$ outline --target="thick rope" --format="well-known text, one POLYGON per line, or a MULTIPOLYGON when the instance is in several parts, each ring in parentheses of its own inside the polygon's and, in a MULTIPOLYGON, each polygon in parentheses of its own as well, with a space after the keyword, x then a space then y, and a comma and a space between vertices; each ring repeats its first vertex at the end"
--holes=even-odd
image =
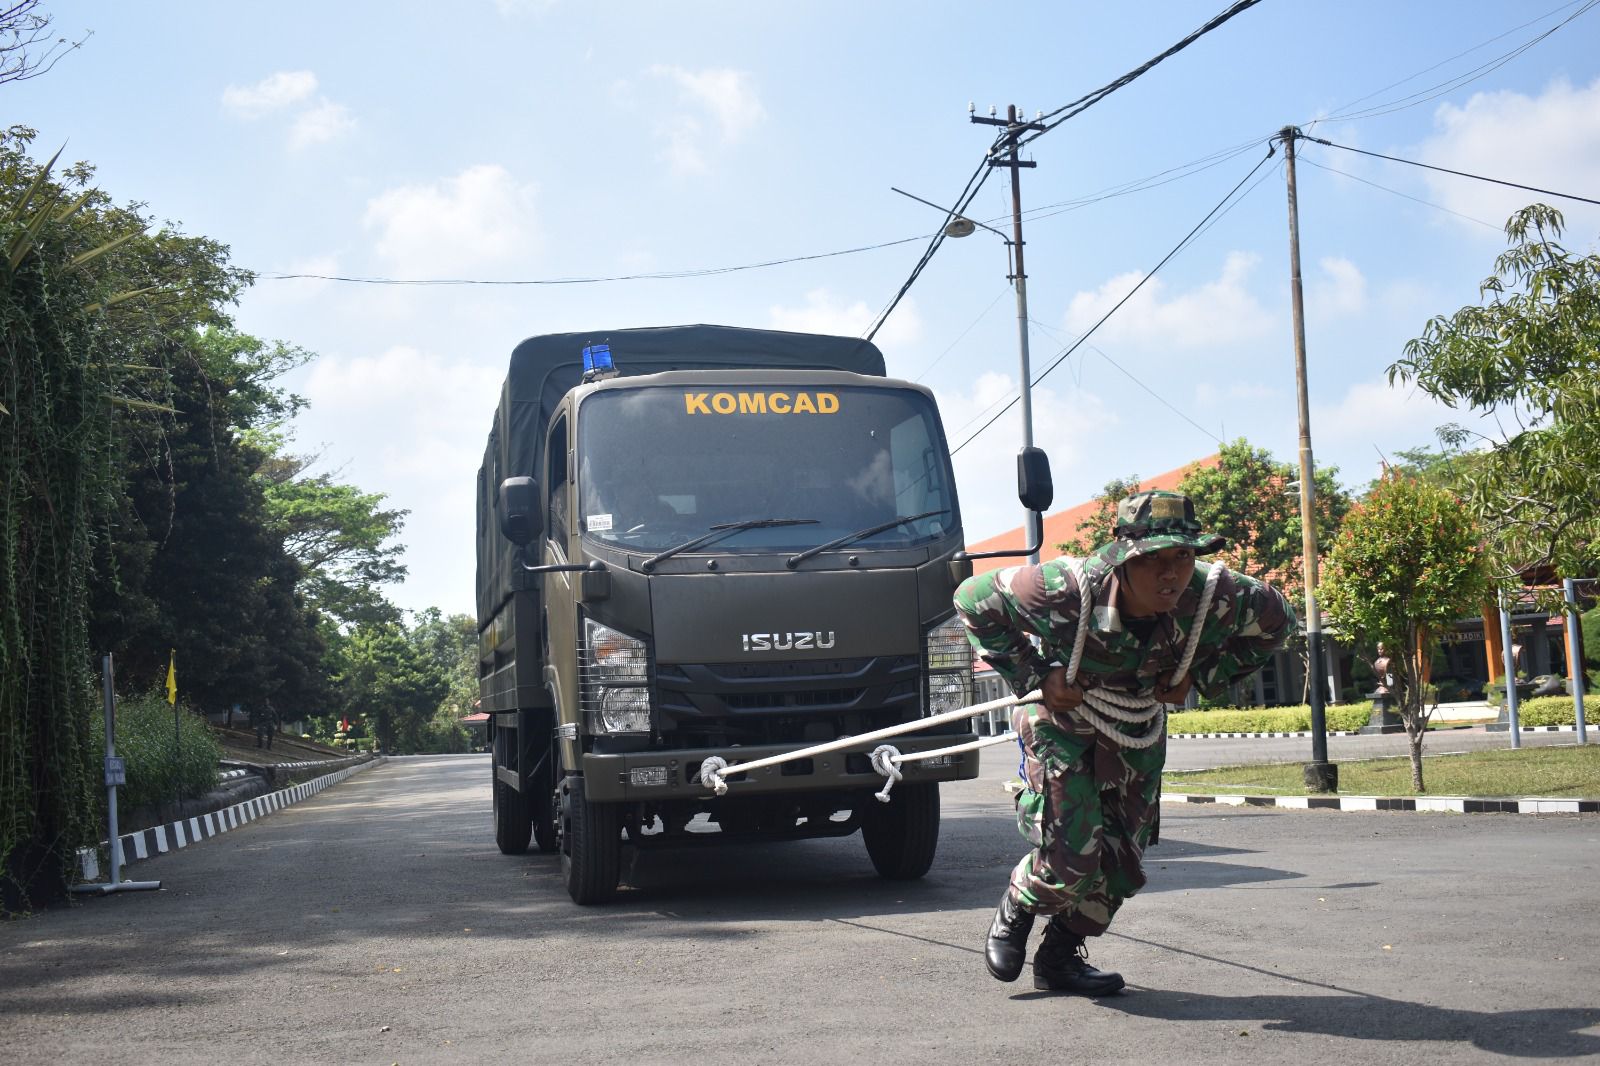
POLYGON ((873 768, 886 779, 883 789, 874 795, 881 802, 886 803, 890 802, 890 789, 904 777, 897 764, 902 758, 901 753, 891 745, 885 744, 874 749, 870 757, 873 768))
MULTIPOLYGON (((1164 735, 1165 719, 1162 703, 1151 696, 1143 696, 1112 689, 1084 689, 1082 703, 1074 710, 1082 718, 1119 747, 1142 749, 1155 745, 1164 735), (1143 732, 1129 733, 1118 727, 1116 722, 1147 726, 1143 732)), ((1180 661, 1168 679, 1167 688, 1176 687, 1187 674, 1198 647, 1200 635, 1218 584, 1225 567, 1220 563, 1211 565, 1180 661)), ((1086 643, 1092 606, 1079 568, 1069 566, 1068 570, 1078 588, 1080 606, 1071 656, 1066 667, 1066 681, 1069 685, 1075 682, 1086 643)))
POLYGON ((781 754, 734 764, 719 756, 711 756, 703 760, 697 773, 701 783, 710 787, 719 795, 727 794, 726 776, 767 767, 801 758, 806 758, 851 748, 859 749, 868 743, 987 713, 992 711, 1038 701, 1041 695, 1036 691, 1022 697, 1010 696, 966 708, 959 708, 852 736, 841 737, 835 740, 781 754))

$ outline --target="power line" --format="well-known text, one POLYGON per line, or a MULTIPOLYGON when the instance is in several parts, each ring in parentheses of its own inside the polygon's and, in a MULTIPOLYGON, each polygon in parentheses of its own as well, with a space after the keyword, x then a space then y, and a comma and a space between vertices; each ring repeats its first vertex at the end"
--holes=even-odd
POLYGON ((923 240, 921 235, 876 244, 814 254, 729 266, 625 275, 550 278, 546 279, 475 279, 455 278, 433 279, 408 279, 333 275, 306 273, 261 272, 256 275, 260 280, 318 280, 371 285, 410 286, 552 286, 644 280, 664 280, 711 276, 873 251, 923 240))
MULTIPOLYGON (((1493 72, 1535 46, 1596 6, 1600 0, 1587 0, 1583 7, 1558 24, 1489 61, 1462 74, 1393 101, 1355 112, 1338 113, 1318 119, 1312 122, 1353 121, 1382 116, 1426 103, 1493 72)), ((1523 27, 1518 26, 1428 69, 1435 69, 1523 27)), ((1398 86, 1419 76, 1427 70, 1393 84, 1398 86)), ((1395 86, 1392 85, 1360 99, 1366 99, 1395 86)), ((1531 22, 1537 22, 1556 12, 1550 12, 1531 22)))
POLYGON ((1006 293, 1003 288, 975 319, 913 380, 919 382, 931 372, 965 337, 969 333, 983 320, 1006 293))
POLYGON ((1297 160, 1325 171, 1345 177, 1399 197, 1407 199, 1491 229, 1498 231, 1502 228, 1484 220, 1447 208, 1428 200, 1405 193, 1339 169, 1318 163, 1303 155, 1297 160))
MULTIPOLYGON (((1148 61, 1110 83, 1072 102, 1054 110, 1040 119, 1061 115, 1027 138, 1019 136, 1012 143, 1009 131, 999 133, 950 212, 950 219, 962 214, 977 195, 991 170, 989 162, 1004 145, 1018 149, 1135 80, 1155 66, 1250 7, 1255 6, 1261 0, 1239 0, 1198 29, 1148 61)), ((931 240, 928 247, 908 278, 881 312, 865 335, 870 341, 909 290, 943 242, 945 235, 942 228, 931 240)), ((1028 125, 1019 115, 1019 122, 1028 125)))
MULTIPOLYGON (((1387 91, 1405 84, 1433 71, 1531 25, 1540 22, 1560 12, 1586 0, 1571 0, 1550 11, 1504 31, 1465 50, 1438 62, 1430 66, 1380 88, 1336 108, 1333 114, 1316 121, 1341 121, 1356 113, 1351 112, 1347 114, 1347 110, 1387 91)), ((1530 43, 1525 43, 1512 51, 1517 52, 1528 47, 1530 43)), ((1391 104, 1379 104, 1368 110, 1389 107, 1391 104)), ((1427 92, 1440 86, 1436 85, 1422 92, 1427 92)), ((1505 58, 1513 53, 1507 53, 1499 58, 1505 58)), ((1591 7, 1595 0, 1587 0, 1591 7)), ((1549 34, 1542 34, 1536 41, 1549 34)))
POLYGON ((1081 113, 1111 94, 1137 79, 1155 66, 1186 48, 1202 37, 1251 7, 1255 6, 1261 0, 1238 0, 1234 4, 1161 53, 1106 85, 1049 112, 1036 121, 1043 123, 1044 128, 1019 142, 1019 146, 1030 143, 1059 125, 1081 113))
MULTIPOLYGON (((1169 261, 1191 242, 1211 220, 1228 206, 1235 196, 1275 154, 1277 144, 1273 142, 1265 156, 1194 226, 1138 283, 1031 382, 1022 383, 1024 388, 1031 388, 1032 384, 1041 381, 1093 335, 1096 330, 1123 306, 1169 261)), ((1018 401, 1014 397, 1010 402, 951 452, 953 456, 973 441, 1018 401)))
POLYGON ((1351 152, 1471 179, 1600 206, 1600 200, 1485 176, 1352 147, 1301 133, 1302 139, 1351 152))

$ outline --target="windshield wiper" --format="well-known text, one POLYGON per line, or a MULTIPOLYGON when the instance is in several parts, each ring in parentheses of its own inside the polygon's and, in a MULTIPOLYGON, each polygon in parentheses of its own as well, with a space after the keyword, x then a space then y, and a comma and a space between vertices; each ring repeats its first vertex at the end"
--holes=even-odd
POLYGON ((707 533, 666 550, 641 563, 641 570, 648 573, 659 563, 682 552, 711 543, 743 530, 818 523, 817 519, 783 518, 769 518, 713 525, 707 533))
POLYGON ((809 549, 790 557, 786 562, 788 569, 794 569, 801 562, 829 550, 923 519, 938 515, 949 514, 948 509, 939 509, 908 516, 901 516, 889 521, 863 529, 809 549))

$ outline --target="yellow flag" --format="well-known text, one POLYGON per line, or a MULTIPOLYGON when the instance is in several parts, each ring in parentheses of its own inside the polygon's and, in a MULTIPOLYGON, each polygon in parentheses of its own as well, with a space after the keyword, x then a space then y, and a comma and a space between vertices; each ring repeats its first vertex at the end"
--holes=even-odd
POLYGON ((170 653, 169 666, 166 682, 167 699, 169 704, 176 705, 177 687, 175 671, 175 649, 171 649, 170 653))

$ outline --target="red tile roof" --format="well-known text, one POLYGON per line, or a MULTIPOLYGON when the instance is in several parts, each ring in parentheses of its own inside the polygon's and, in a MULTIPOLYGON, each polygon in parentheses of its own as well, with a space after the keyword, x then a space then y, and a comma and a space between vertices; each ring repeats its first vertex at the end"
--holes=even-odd
MULTIPOLYGON (((1092 499, 1044 517, 1044 541, 1040 553, 1041 559, 1055 558, 1062 553, 1054 546, 1079 536, 1077 529, 1079 523, 1092 517, 1099 505, 1098 499, 1092 499)), ((1188 472, 1196 468, 1214 468, 1220 465, 1220 454, 1213 454, 1141 482, 1136 491, 1175 490, 1188 472)), ((1019 527, 967 546, 968 551, 977 552, 1022 548, 1026 546, 1023 528, 1019 527)), ((974 573, 981 573, 1026 562, 1022 557, 995 559, 974 560, 974 573)))

